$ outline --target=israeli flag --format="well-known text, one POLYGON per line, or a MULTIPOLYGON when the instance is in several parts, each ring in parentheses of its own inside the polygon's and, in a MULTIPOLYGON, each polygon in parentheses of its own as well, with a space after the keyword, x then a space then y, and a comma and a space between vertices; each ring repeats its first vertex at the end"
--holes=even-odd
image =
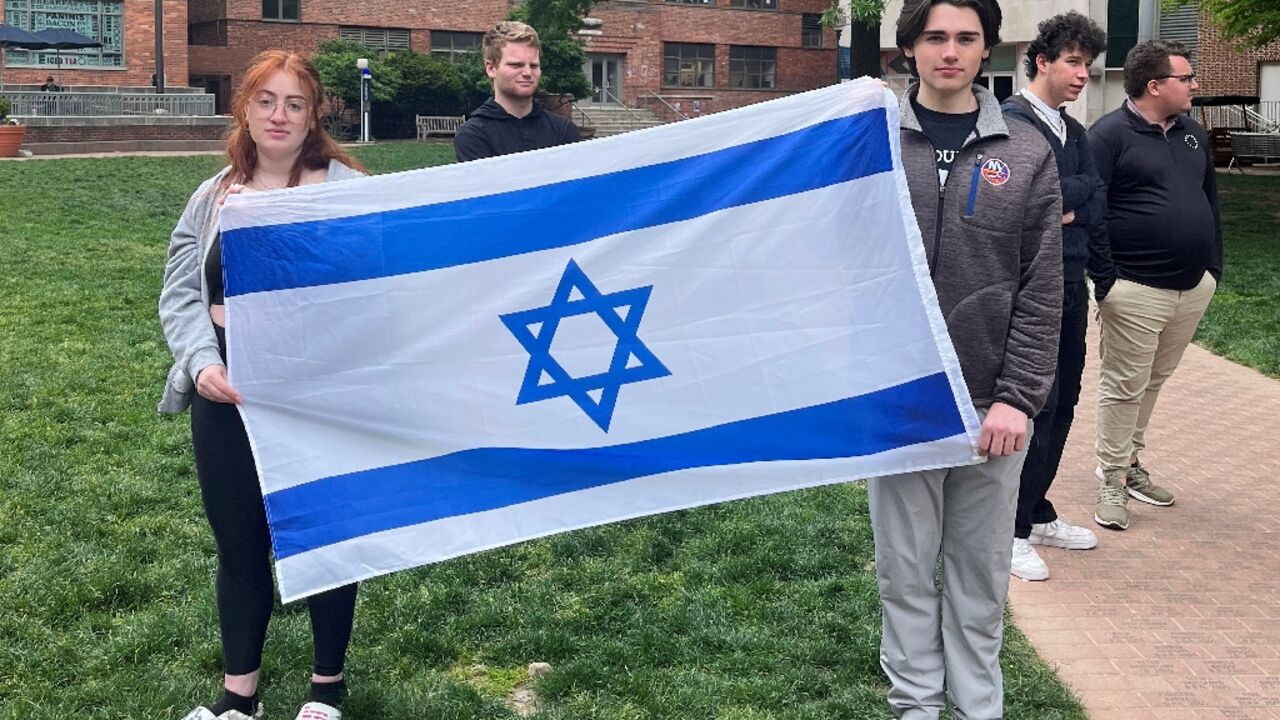
POLYGON ((897 102, 876 82, 845 84, 626 135, 459 165, 229 198, 222 213, 230 382, 238 389, 269 517, 282 596, 288 601, 350 582, 563 531, 717 502, 892 473, 974 463, 979 424, 936 303, 900 162, 897 102))

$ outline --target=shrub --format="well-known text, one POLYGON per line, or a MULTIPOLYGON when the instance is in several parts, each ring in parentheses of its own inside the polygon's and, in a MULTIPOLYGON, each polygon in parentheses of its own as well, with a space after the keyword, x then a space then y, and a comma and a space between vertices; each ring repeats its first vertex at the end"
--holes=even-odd
POLYGON ((390 103, 380 105, 374 119, 374 129, 380 137, 405 137, 414 135, 414 115, 461 115, 465 109, 465 95, 461 71, 454 65, 431 56, 410 51, 399 51, 388 56, 384 63, 397 74, 400 83, 398 91, 390 103))

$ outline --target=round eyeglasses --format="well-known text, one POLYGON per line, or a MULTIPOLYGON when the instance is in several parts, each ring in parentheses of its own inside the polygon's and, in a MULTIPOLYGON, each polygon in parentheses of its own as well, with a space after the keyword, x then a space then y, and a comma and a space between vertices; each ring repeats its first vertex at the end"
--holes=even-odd
POLYGON ((265 119, 273 116, 279 106, 283 104, 285 116, 288 120, 296 122, 305 119, 308 107, 304 100, 297 98, 287 98, 282 101, 272 95, 262 95, 251 100, 250 106, 258 117, 265 119))

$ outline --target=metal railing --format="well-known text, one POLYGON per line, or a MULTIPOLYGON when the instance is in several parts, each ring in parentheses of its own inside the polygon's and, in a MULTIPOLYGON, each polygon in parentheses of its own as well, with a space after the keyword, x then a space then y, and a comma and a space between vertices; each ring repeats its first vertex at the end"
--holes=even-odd
POLYGON ((663 97, 651 89, 646 92, 645 98, 651 97, 657 100, 669 110, 683 120, 688 120, 689 117, 666 101, 663 97))
POLYGON ((644 119, 635 112, 635 109, 627 105, 619 98, 615 95, 606 87, 599 87, 595 89, 607 100, 624 109, 630 116, 633 120, 639 123, 643 123, 644 119))
POLYGON ((1243 129, 1247 131, 1270 133, 1280 131, 1280 101, 1266 101, 1253 106, 1245 105, 1238 105, 1199 107, 1193 109, 1192 115, 1207 128, 1224 128, 1243 129))
POLYGON ((11 116, 100 116, 145 115, 212 116, 216 114, 215 96, 210 94, 100 93, 96 92, 52 92, 6 91, 2 94, 12 102, 11 116))
POLYGON ((1261 132, 1272 133, 1280 131, 1280 101, 1267 101, 1259 104, 1257 110, 1246 107, 1245 114, 1258 125, 1261 132))
POLYGON ((590 115, 576 102, 571 105, 575 124, 581 127, 584 126, 594 126, 596 124, 590 115), (578 120, 579 116, 581 119, 580 123, 578 120))

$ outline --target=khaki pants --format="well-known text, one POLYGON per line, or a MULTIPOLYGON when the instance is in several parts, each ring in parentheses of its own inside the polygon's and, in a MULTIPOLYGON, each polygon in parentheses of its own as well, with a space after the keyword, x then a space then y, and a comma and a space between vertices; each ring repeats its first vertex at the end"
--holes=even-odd
POLYGON ((1185 291, 1159 289, 1123 279, 1118 280, 1099 306, 1101 364, 1098 399, 1096 449, 1099 466, 1104 470, 1127 468, 1145 447, 1145 433, 1160 390, 1177 366, 1214 294, 1216 282, 1207 271, 1196 288, 1185 291))

